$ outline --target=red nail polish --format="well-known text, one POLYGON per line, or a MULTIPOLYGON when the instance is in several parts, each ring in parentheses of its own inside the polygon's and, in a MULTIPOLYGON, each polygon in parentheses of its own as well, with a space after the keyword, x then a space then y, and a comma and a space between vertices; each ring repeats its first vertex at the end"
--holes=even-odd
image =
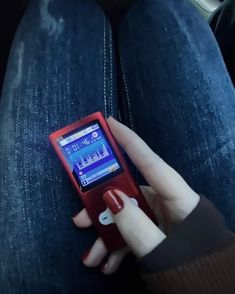
POLYGON ((84 261, 88 256, 90 252, 90 249, 86 251, 85 252, 81 257, 82 260, 84 261))
POLYGON ((104 193, 103 198, 108 208, 110 209, 113 214, 117 214, 118 213, 123 209, 124 205, 123 201, 122 200, 118 194, 117 194, 115 190, 109 190, 104 193))

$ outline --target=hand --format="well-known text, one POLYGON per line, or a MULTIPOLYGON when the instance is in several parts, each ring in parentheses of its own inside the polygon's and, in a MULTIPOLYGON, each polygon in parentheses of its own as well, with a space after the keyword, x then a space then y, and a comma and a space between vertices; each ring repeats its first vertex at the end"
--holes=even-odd
MULTIPOLYGON (((158 228, 144 213, 141 209, 135 206, 123 192, 115 189, 118 198, 122 203, 122 209, 117 214, 113 214, 113 218, 128 247, 122 249, 111 253, 101 271, 107 274, 114 273, 117 269, 130 249, 137 257, 142 257, 147 254, 163 241, 169 231, 173 229, 175 225, 180 224, 193 210, 197 205, 199 201, 199 197, 187 184, 179 174, 150 149, 146 143, 133 131, 110 116, 107 121, 112 132, 117 141, 124 149, 137 168, 142 174, 150 186, 140 186, 146 200, 153 211, 159 224, 158 228), (138 227, 138 232, 132 228, 138 227)), ((93 245, 89 252, 83 259, 83 263, 89 267, 94 267, 100 264, 109 252, 101 238, 98 238, 93 245)), ((92 222, 87 213, 86 209, 84 209, 73 218, 75 225, 80 228, 85 228, 91 226, 92 222)), ((109 209, 111 203, 115 196, 111 190, 104 194, 104 199, 109 209)))

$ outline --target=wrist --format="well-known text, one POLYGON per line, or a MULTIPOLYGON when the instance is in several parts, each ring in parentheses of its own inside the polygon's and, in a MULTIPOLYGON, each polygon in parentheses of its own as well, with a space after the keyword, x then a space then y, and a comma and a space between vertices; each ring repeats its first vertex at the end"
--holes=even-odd
POLYGON ((163 242, 156 247, 148 254, 138 261, 141 270, 147 272, 155 272, 178 266, 207 254, 213 252, 229 245, 234 240, 234 236, 231 232, 227 230, 222 215, 217 210, 212 203, 203 196, 201 196, 198 204, 189 216, 175 230, 171 232, 163 242))

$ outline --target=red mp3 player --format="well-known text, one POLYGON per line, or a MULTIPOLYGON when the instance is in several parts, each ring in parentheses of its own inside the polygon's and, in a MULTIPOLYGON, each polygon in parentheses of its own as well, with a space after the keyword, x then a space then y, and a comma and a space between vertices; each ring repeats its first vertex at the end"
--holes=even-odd
POLYGON ((116 141, 115 140, 105 119, 101 112, 97 112, 88 116, 73 124, 55 132, 49 136, 50 140, 72 181, 89 215, 108 249, 111 251, 117 250, 126 245, 117 228, 113 221, 112 217, 108 210, 102 197, 105 191, 112 189, 118 189, 124 192, 130 197, 134 204, 139 206, 150 218, 154 220, 152 212, 148 206, 137 183, 135 181, 123 156, 116 141))

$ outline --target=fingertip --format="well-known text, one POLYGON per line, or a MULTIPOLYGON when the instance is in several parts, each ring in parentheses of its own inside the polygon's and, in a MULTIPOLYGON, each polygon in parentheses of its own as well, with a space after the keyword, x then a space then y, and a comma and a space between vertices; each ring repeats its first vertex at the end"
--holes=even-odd
POLYGON ((85 229, 89 227, 91 225, 88 225, 79 220, 75 218, 74 220, 72 217, 72 221, 75 226, 80 229, 85 229))
POLYGON ((80 224, 78 216, 77 218, 78 215, 72 217, 72 222, 73 222, 75 226, 80 227, 80 224))
POLYGON ((120 122, 113 117, 114 116, 109 116, 107 120, 108 125, 111 126, 116 123, 118 122, 120 122))
POLYGON ((107 119, 107 121, 116 120, 112 117, 114 116, 109 115, 107 119))
POLYGON ((91 268, 96 266, 96 263, 95 265, 92 259, 92 257, 90 258, 91 249, 86 250, 88 251, 84 251, 86 252, 82 254, 81 259, 82 263, 87 267, 90 267, 91 268))
POLYGON ((81 258, 83 262, 86 260, 91 250, 92 249, 90 249, 86 250, 82 255, 81 258))
POLYGON ((92 221, 89 216, 86 210, 87 209, 82 209, 78 214, 73 217, 72 218, 73 223, 78 227, 81 228, 87 228, 91 226, 92 225, 92 221))
POLYGON ((100 269, 102 273, 106 275, 110 275, 114 273, 116 271, 111 271, 109 268, 108 263, 104 263, 101 267, 100 269))
POLYGON ((125 258, 129 251, 129 248, 126 247, 122 249, 112 253, 109 257, 104 260, 100 268, 101 272, 106 275, 110 275, 116 273, 121 264, 124 258, 125 258))
POLYGON ((84 265, 91 268, 95 267, 101 264, 101 263, 104 259, 108 253, 108 251, 102 239, 100 238, 98 238, 89 250, 86 251, 81 257, 81 259, 84 265))
POLYGON ((108 266, 109 258, 111 257, 107 256, 106 256, 102 262, 100 266, 100 271, 104 274, 108 275, 110 274, 109 271, 109 264, 108 266))

